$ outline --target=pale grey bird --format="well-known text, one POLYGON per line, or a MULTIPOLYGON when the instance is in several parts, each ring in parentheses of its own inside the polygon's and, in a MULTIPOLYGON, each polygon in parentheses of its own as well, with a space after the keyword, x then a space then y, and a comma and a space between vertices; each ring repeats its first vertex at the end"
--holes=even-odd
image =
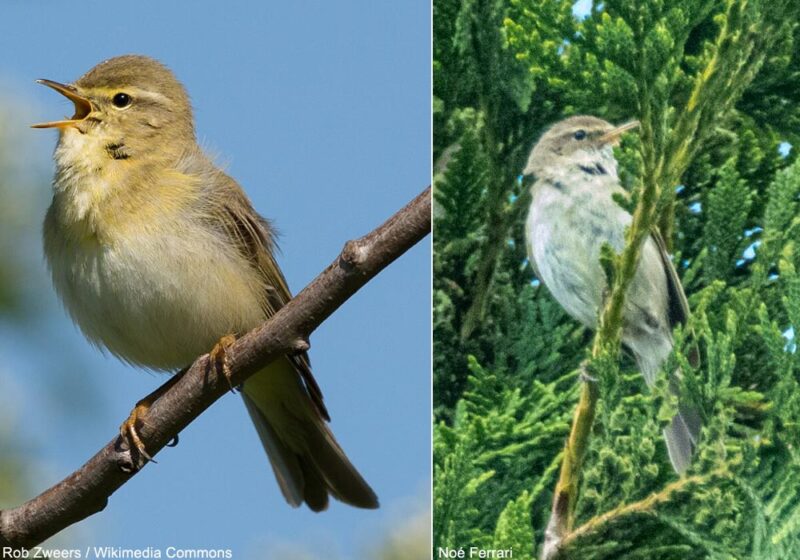
MULTIPOLYGON (((557 123, 544 133, 530 154, 524 173, 536 178, 531 188, 532 201, 526 223, 527 252, 537 276, 568 313, 587 327, 595 329, 606 288, 606 278, 600 263, 601 246, 606 243, 621 253, 625 244, 625 229, 631 222, 632 216, 611 198, 614 193, 627 195, 620 185, 613 148, 622 133, 639 125, 636 121, 617 127, 601 119, 590 116, 576 116, 557 123)), ((688 319, 688 307, 682 286, 659 234, 653 233, 643 245, 637 270, 626 295, 623 314, 622 342, 632 352, 648 386, 653 386, 659 369, 673 349, 672 329, 688 319)), ((676 472, 683 475, 690 463, 693 450, 697 444, 701 425, 699 413, 682 403, 679 412, 664 430, 669 457, 676 472)), ((671 380, 673 387, 678 380, 675 373, 671 380)))

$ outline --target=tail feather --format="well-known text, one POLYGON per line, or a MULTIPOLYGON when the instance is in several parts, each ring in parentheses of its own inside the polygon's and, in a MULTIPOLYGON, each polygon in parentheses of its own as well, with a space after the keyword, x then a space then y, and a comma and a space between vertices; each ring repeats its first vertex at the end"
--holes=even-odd
POLYGON ((316 423, 308 435, 310 447, 315 450, 309 456, 315 472, 321 477, 321 481, 333 497, 341 501, 357 507, 370 509, 378 507, 378 499, 372 490, 349 461, 327 426, 321 423, 316 423))
POLYGON ((668 454, 673 467, 678 474, 683 475, 690 465, 693 452, 697 445, 700 429, 699 415, 692 409, 681 407, 681 411, 673 417, 670 423, 663 431, 667 446, 668 454))
POLYGON ((289 451, 279 438, 270 424, 263 416, 254 401, 242 392, 243 400, 267 455, 282 493, 287 502, 293 507, 298 507, 304 502, 304 478, 302 468, 297 456, 289 451))
POLYGON ((290 363, 285 360, 279 360, 249 379, 244 385, 243 398, 269 459, 282 493, 290 505, 297 507, 304 502, 314 511, 322 511, 328 507, 329 495, 345 503, 362 508, 378 508, 377 496, 349 460, 319 413, 312 403, 304 385, 290 363))
POLYGON ((320 476, 318 471, 310 464, 306 462, 301 464, 305 486, 304 501, 313 512, 320 512, 326 510, 329 504, 329 487, 320 476))
MULTIPOLYGON (((702 423, 699 412, 683 403, 679 403, 679 412, 672 419, 669 424, 663 431, 671 464, 676 472, 681 475, 685 473, 691 463, 693 453, 697 446, 699 439, 702 423)), ((653 385, 661 365, 672 349, 670 341, 669 345, 662 345, 662 347, 652 346, 650 352, 646 353, 634 352, 636 360, 648 386, 653 385)), ((680 374, 677 370, 670 378, 670 390, 676 394, 679 390, 680 374)))

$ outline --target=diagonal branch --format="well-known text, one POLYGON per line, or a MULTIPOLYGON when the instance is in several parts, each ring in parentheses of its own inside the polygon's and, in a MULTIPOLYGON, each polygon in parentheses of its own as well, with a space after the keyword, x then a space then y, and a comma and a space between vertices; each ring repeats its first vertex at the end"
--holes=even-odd
MULTIPOLYGON (((429 187, 382 225, 364 237, 346 243, 340 255, 316 279, 265 323, 239 339, 226 352, 233 385, 238 385, 278 356, 305 348, 310 334, 351 296, 388 265, 427 235, 431 228, 431 193, 429 187)), ((0 511, 0 546, 32 547, 69 526, 104 509, 111 494, 128 481, 143 465, 143 460, 128 450, 118 436, 104 447, 82 467, 54 486, 19 507, 0 511)), ((163 448, 184 428, 230 389, 230 382, 209 363, 208 354, 198 358, 184 374, 167 382, 172 384, 148 411, 139 434, 147 449, 153 454, 163 448)))
POLYGON ((578 549, 575 545, 583 539, 599 534, 607 534, 613 525, 627 522, 631 522, 631 517, 637 515, 656 515, 658 507, 673 500, 678 493, 688 491, 692 488, 707 482, 714 477, 723 477, 727 474, 724 469, 717 469, 707 474, 690 476, 679 479, 669 484, 662 489, 637 502, 622 505, 591 519, 568 534, 563 540, 553 559, 569 558, 571 553, 575 553, 578 549))
MULTIPOLYGON (((655 224, 660 187, 655 177, 652 165, 655 159, 652 149, 653 139, 652 114, 646 109, 641 116, 641 130, 644 165, 642 183, 638 202, 633 214, 631 224, 625 235, 625 247, 621 254, 613 254, 613 273, 610 290, 600 314, 598 329, 594 338, 590 365, 598 362, 615 363, 619 354, 623 321, 625 297, 637 270, 642 249, 655 224)), ((564 458, 555 491, 550 518, 546 527, 542 558, 548 560, 555 558, 567 535, 572 532, 579 491, 579 486, 600 395, 596 382, 590 380, 585 373, 578 403, 575 410, 570 434, 565 446, 564 458)))

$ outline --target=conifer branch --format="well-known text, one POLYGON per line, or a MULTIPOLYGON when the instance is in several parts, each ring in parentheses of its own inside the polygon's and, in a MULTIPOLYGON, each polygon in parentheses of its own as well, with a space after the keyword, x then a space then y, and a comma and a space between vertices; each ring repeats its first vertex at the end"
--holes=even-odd
MULTIPOLYGON (((600 317, 599 326, 594 338, 591 360, 595 362, 601 360, 607 363, 616 361, 619 353, 622 324, 622 313, 627 290, 636 272, 642 245, 649 236, 655 220, 659 190, 658 185, 655 181, 655 170, 647 167, 647 161, 653 162, 654 158, 645 157, 644 177, 640 197, 633 215, 633 221, 626 233, 626 246, 622 253, 613 258, 614 269, 611 281, 611 289, 600 317)), ((593 426, 599 392, 596 381, 591 380, 587 373, 584 377, 580 396, 574 415, 571 432, 565 447, 564 458, 558 482, 556 486, 551 514, 545 533, 543 560, 549 560, 554 557, 565 537, 572 529, 581 473, 593 426)), ((642 145, 647 157, 647 145, 652 146, 652 124, 646 113, 642 119, 642 145)))
MULTIPOLYGON (((680 112, 672 129, 664 150, 663 163, 659 170, 659 182, 667 188, 674 187, 686 171, 705 138, 712 133, 719 116, 726 114, 740 98, 742 94, 755 78, 780 35, 777 28, 789 19, 790 2, 783 0, 771 3, 768 12, 753 22, 746 17, 747 3, 740 0, 729 0, 720 31, 715 41, 713 53, 705 68, 696 74, 689 99, 680 112)), ((670 191, 667 204, 659 217, 659 229, 669 248, 673 231, 675 194, 670 191)))
POLYGON ((556 560, 569 557, 570 548, 580 540, 605 531, 614 523, 632 515, 653 514, 658 506, 670 501, 676 493, 689 490, 693 486, 706 483, 715 477, 723 475, 726 471, 722 468, 707 474, 690 476, 670 483, 661 490, 639 501, 623 505, 595 517, 591 519, 565 536, 557 553, 551 559, 556 560))
MULTIPOLYGON (((634 154, 625 149, 619 160, 624 183, 637 160, 643 161, 638 178, 659 187, 652 229, 660 232, 682 254, 679 268, 698 308, 707 307, 708 318, 695 316, 691 329, 676 336, 676 347, 685 348, 684 338, 701 341, 706 359, 701 371, 686 366, 692 358, 679 351, 674 357, 685 372, 680 391, 700 403, 705 422, 701 463, 693 468, 692 476, 676 482, 667 473, 652 405, 660 406, 661 421, 672 406, 659 397, 622 397, 641 385, 635 374, 615 377, 619 362, 615 335, 604 340, 610 344, 588 366, 601 381, 602 404, 582 382, 566 400, 560 387, 548 386, 544 394, 533 394, 529 406, 536 411, 559 397, 558 420, 552 414, 531 434, 516 416, 522 411, 502 406, 496 387, 480 387, 457 403, 439 399, 444 412, 456 418, 460 407, 480 403, 468 422, 456 422, 433 437, 440 455, 436 458, 436 544, 458 546, 475 542, 513 549, 527 558, 539 544, 549 515, 558 546, 552 556, 562 558, 682 558, 696 556, 794 558, 799 550, 796 452, 798 404, 796 340, 786 328, 800 324, 800 257, 797 250, 798 173, 776 175, 797 153, 800 4, 796 0, 676 0, 672 2, 621 0, 594 4, 584 19, 573 17, 574 2, 437 2, 434 93, 443 101, 436 119, 436 136, 449 141, 450 128, 464 110, 482 111, 490 126, 501 132, 504 123, 521 121, 504 93, 509 91, 523 99, 532 92, 538 124, 529 136, 496 135, 497 144, 483 140, 483 148, 494 162, 512 162, 501 157, 512 145, 528 146, 546 123, 554 122, 562 112, 594 114, 612 121, 640 117, 644 145, 634 154), (454 48, 464 38, 494 32, 494 14, 502 14, 507 48, 517 59, 490 67, 475 51, 454 48), (502 446, 508 463, 479 461, 497 455, 496 447, 522 439, 548 443, 519 453, 502 446), (594 414, 603 414, 604 439, 591 442, 594 414), (510 83, 517 61, 529 70, 526 82, 510 83), (675 199, 684 197, 688 204, 700 203, 683 218, 675 199), (725 476, 710 478, 703 466, 727 466, 725 476), (481 97, 481 90, 499 84, 506 87, 493 98, 481 97), (783 139, 794 146, 788 156, 775 146, 783 139), (770 408, 757 415, 751 401, 757 400, 770 408), (573 429, 565 445, 563 429, 573 429), (680 216, 681 235, 673 234, 680 216)), ((486 219, 490 192, 474 204, 462 195, 480 176, 476 169, 452 175, 453 201, 482 211, 481 220, 464 233, 448 235, 436 228, 441 271, 434 289, 437 358, 434 380, 447 389, 463 377, 462 353, 495 370, 507 370, 509 386, 525 391, 532 375, 547 382, 573 366, 560 366, 583 344, 578 334, 552 337, 553 329, 574 326, 566 317, 552 317, 547 314, 552 303, 542 295, 537 308, 529 309, 530 279, 520 269, 519 225, 514 213, 508 230, 502 229, 507 247, 496 264, 490 306, 470 320, 478 329, 465 341, 458 329, 468 308, 481 309, 473 290, 487 233, 498 222, 486 219), (535 334, 521 332, 520 325, 540 334, 544 349, 526 344, 535 334)), ((610 296, 624 257, 604 252, 610 296)), ((442 221, 460 225, 455 212, 442 221)))
MULTIPOLYGON (((762 17, 754 26, 744 15, 746 8, 741 0, 730 0, 723 24, 715 43, 714 53, 704 68, 696 76, 692 92, 664 146, 659 145, 658 127, 664 122, 659 113, 660 106, 655 107, 650 82, 652 76, 638 75, 642 164, 642 182, 632 223, 626 234, 626 246, 621 255, 615 256, 609 294, 601 314, 592 349, 592 360, 604 359, 615 360, 619 353, 625 295, 638 266, 642 245, 654 230, 659 229, 669 244, 674 216, 674 192, 667 193, 667 205, 661 210, 658 203, 662 196, 662 187, 671 189, 687 169, 703 138, 698 135, 700 124, 728 111, 757 73, 765 58, 774 35, 775 18, 762 17)), ((543 558, 550 559, 572 527, 580 474, 594 420, 598 392, 592 383, 584 383, 565 450, 561 473, 555 492, 551 517, 546 530, 543 558)), ((776 10, 784 10, 789 5, 782 1, 776 10)), ((644 72, 645 63, 639 63, 639 71, 644 72)))

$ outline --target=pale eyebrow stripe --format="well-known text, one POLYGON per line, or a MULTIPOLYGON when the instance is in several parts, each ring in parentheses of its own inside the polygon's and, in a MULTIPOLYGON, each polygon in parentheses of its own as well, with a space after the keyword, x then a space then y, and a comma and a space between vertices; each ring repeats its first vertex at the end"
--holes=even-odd
POLYGON ((133 97, 137 98, 146 99, 157 102, 163 103, 172 101, 170 98, 160 93, 142 89, 138 88, 129 88, 128 90, 133 97))

